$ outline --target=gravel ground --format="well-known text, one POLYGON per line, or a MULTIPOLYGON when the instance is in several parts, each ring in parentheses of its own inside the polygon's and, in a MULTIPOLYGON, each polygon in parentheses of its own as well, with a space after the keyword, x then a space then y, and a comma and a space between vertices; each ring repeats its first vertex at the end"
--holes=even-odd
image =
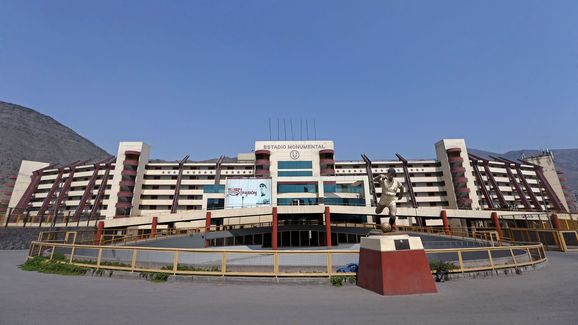
POLYGON ((578 254, 549 253, 550 264, 542 269, 517 275, 471 279, 460 279, 438 284, 439 294, 396 297, 383 297, 355 286, 335 287, 323 285, 182 283, 174 282, 157 284, 141 280, 89 277, 71 277, 20 271, 17 266, 25 260, 26 251, 0 251, 0 324, 221 324, 225 323, 244 324, 354 324, 358 323, 381 324, 491 324, 577 324, 578 313, 578 254))

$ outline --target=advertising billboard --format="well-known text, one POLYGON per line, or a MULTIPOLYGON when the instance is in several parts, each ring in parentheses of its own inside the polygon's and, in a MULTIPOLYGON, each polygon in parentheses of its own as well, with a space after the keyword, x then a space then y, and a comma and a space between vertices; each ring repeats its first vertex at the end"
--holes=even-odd
POLYGON ((272 183, 271 179, 227 179, 225 191, 226 196, 225 201, 225 208, 241 208, 246 207, 271 206, 271 189, 272 183))

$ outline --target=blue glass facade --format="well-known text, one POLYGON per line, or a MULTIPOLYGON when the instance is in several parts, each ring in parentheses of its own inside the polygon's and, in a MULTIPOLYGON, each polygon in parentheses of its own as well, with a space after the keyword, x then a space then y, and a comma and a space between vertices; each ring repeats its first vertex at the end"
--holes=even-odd
POLYGON ((204 185, 203 188, 204 193, 224 193, 225 191, 225 186, 223 185, 216 184, 212 184, 210 185, 204 185))
POLYGON ((312 161, 278 161, 278 169, 312 169, 312 161))
POLYGON ((313 176, 312 171, 278 171, 278 176, 281 177, 290 177, 309 176, 313 176))
POLYGON ((327 193, 354 193, 363 194, 364 190, 363 186, 353 186, 350 184, 335 184, 327 183, 325 184, 324 185, 324 192, 327 193))
POLYGON ((277 191, 279 194, 286 193, 316 193, 318 192, 318 188, 317 184, 288 184, 278 183, 277 186, 277 191))
POLYGON ((319 204, 318 199, 316 198, 279 198, 278 200, 277 198, 277 203, 279 206, 288 205, 315 205, 319 204))
POLYGON ((330 205, 334 205, 353 206, 365 206, 365 200, 363 199, 349 198, 325 198, 324 200, 325 204, 330 205))

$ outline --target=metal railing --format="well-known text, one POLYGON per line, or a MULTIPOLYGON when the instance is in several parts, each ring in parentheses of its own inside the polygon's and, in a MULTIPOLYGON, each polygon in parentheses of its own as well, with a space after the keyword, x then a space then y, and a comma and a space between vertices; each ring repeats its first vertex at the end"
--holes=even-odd
POLYGON ((465 238, 480 241, 486 241, 492 243, 492 246, 501 244, 501 242, 506 241, 508 238, 499 239, 498 233, 495 228, 458 228, 454 227, 450 228, 448 232, 442 227, 431 227, 409 226, 398 226, 399 231, 400 230, 411 232, 431 234, 436 235, 441 235, 445 237, 464 239, 465 238))
POLYGON ((466 248, 454 249, 455 248, 445 249, 430 249, 425 251, 430 260, 439 255, 446 255, 445 259, 440 260, 452 263, 457 262, 457 268, 449 271, 452 273, 464 273, 469 272, 492 271, 509 268, 517 268, 539 264, 545 262, 547 258, 542 244, 533 244, 529 245, 518 245, 494 247, 466 248), (456 259, 448 258, 446 254, 455 255, 456 259))
POLYGON ((547 250, 558 250, 563 252, 572 251, 578 251, 578 235, 576 231, 572 230, 541 229, 515 228, 504 228, 502 230, 505 236, 510 237, 513 241, 528 242, 537 242, 542 243, 547 250))
POLYGON ((42 256, 51 259, 55 259, 56 254, 63 255, 67 263, 90 268, 136 272, 153 272, 183 275, 251 276, 272 277, 314 277, 343 276, 354 276, 355 273, 336 272, 338 268, 352 262, 358 262, 358 251, 354 250, 233 250, 164 248, 123 246, 80 245, 33 241, 29 251, 28 257, 42 256))
MULTIPOLYGON (((65 240, 73 243, 65 243, 33 241, 27 257, 40 256, 55 260, 56 254, 64 257, 64 261, 79 266, 99 269, 135 272, 156 272, 177 275, 249 276, 274 277, 315 277, 352 276, 356 273, 340 273, 337 269, 350 263, 359 263, 359 250, 264 250, 198 249, 92 245, 82 245, 74 242, 77 237, 76 232, 69 232, 65 240)), ((425 249, 429 261, 438 260, 453 264, 457 267, 449 272, 460 273, 482 271, 494 271, 507 268, 516 268, 539 264, 547 260, 542 243, 528 245, 512 245, 493 247, 425 249)))

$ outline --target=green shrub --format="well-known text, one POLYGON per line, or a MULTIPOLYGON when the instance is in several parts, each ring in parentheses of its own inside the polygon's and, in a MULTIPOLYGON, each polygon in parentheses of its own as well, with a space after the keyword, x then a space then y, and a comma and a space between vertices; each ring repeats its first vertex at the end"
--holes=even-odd
POLYGON ((356 278, 353 276, 335 276, 330 278, 331 283, 333 286, 340 287, 347 283, 354 284, 356 283, 356 278))
POLYGON ((65 261, 66 259, 65 255, 61 253, 54 253, 52 257, 52 260, 59 261, 65 261))
MULTIPOLYGON (((101 261, 100 266, 105 266, 124 267, 130 267, 132 266, 126 263, 110 261, 101 261)), ((77 259, 73 260, 73 263, 87 264, 96 266, 97 262, 92 260, 75 260, 77 259)))
POLYGON ((152 273, 151 277, 151 281, 154 282, 165 282, 168 280, 169 274, 167 273, 152 273))
POLYGON ((430 262, 429 261, 430 270, 435 271, 448 271, 453 270, 458 268, 456 265, 450 262, 446 262, 439 260, 435 260, 430 262))
POLYGON ((161 282, 165 282, 169 279, 169 275, 168 273, 158 272, 151 273, 145 272, 140 272, 140 277, 152 282, 157 282, 157 283, 161 282))
POLYGON ((43 273, 53 274, 68 275, 84 275, 88 270, 87 268, 81 267, 56 260, 49 260, 45 258, 41 257, 36 257, 27 260, 24 264, 20 265, 20 269, 27 271, 35 271, 43 273))

